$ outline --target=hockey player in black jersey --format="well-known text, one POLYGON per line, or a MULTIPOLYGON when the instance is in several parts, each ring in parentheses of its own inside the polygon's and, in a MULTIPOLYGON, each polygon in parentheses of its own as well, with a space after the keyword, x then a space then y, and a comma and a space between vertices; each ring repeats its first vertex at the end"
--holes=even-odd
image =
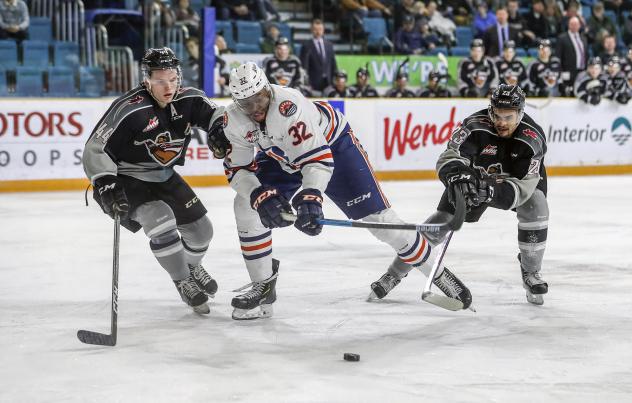
POLYGON ((501 84, 516 85, 520 86, 524 90, 528 83, 526 69, 522 61, 516 57, 515 42, 511 40, 504 42, 502 55, 496 60, 496 66, 499 76, 499 81, 501 84))
POLYGON ((602 97, 606 94, 607 86, 607 77, 602 68, 602 64, 599 57, 592 57, 587 64, 587 69, 579 74, 575 80, 574 87, 574 92, 577 98, 581 99, 584 102, 593 105, 598 105, 601 101, 602 97))
POLYGON ((329 86, 323 90, 323 96, 330 98, 341 98, 354 97, 354 92, 352 87, 347 87, 347 73, 343 70, 334 72, 334 81, 333 85, 329 86))
POLYGON ((385 95, 386 98, 415 98, 415 93, 411 90, 407 88, 408 82, 408 75, 401 67, 397 74, 395 79, 395 83, 394 87, 387 91, 385 95))
POLYGON ((207 211, 191 188, 173 168, 184 164, 187 147, 191 139, 191 127, 199 127, 212 133, 211 126, 223 124, 222 111, 197 89, 181 87, 182 78, 179 60, 170 48, 148 49, 141 62, 143 77, 142 83, 114 101, 93 131, 86 144, 83 155, 84 169, 94 188, 94 197, 105 213, 111 216, 118 212, 122 225, 134 233, 142 228, 150 240, 150 248, 158 262, 170 275, 183 301, 200 313, 209 313, 208 295, 213 296, 217 289, 217 282, 202 268, 201 261, 206 252, 213 234, 211 222, 206 216, 207 211))
POLYGON ((561 71, 561 63, 559 59, 551 54, 551 42, 547 38, 539 41, 538 54, 538 58, 530 63, 527 68, 527 72, 529 83, 529 90, 531 94, 536 97, 551 97, 560 96, 558 85, 559 83, 561 71))
POLYGON ((492 59, 484 56, 485 52, 483 39, 473 39, 470 45, 470 58, 461 59, 457 68, 458 80, 458 89, 461 96, 466 97, 487 97, 494 89, 498 84, 498 73, 495 64, 492 59))
MULTIPOLYGON (((524 113, 525 95, 519 87, 502 84, 493 92, 489 107, 473 114, 463 120, 463 124, 454 131, 446 149, 440 156, 437 163, 437 174, 446 187, 435 213, 426 222, 433 223, 449 221, 454 212, 454 192, 461 192, 465 197, 469 209, 465 221, 470 223, 477 222, 488 207, 516 211, 518 220, 518 257, 522 280, 528 302, 539 305, 543 304, 543 296, 548 290, 548 284, 539 276, 546 244, 548 223, 547 182, 544 161, 546 150, 546 140, 542 128, 528 115, 524 113)), ((407 269, 390 268, 386 275, 397 280, 392 282, 382 281, 389 291, 408 273, 407 269)), ((430 235, 432 245, 441 242, 446 234, 430 235)))
POLYGON ((431 71, 428 76, 428 83, 426 87, 419 90, 417 96, 421 98, 446 98, 451 97, 450 91, 446 88, 445 83, 448 77, 436 71, 431 71))
POLYGON ((362 67, 357 70, 356 75, 356 82, 351 88, 354 93, 354 97, 359 98, 366 98, 379 97, 378 91, 369 84, 369 76, 370 78, 369 69, 362 67))
POLYGON ((274 55, 263 60, 262 66, 269 82, 279 85, 294 88, 298 88, 301 83, 301 61, 295 56, 290 54, 289 40, 284 37, 280 37, 275 43, 274 55))
POLYGON ((619 56, 614 55, 608 62, 606 69, 607 77, 608 79, 605 97, 621 104, 627 104, 632 95, 632 88, 628 82, 626 75, 621 68, 621 62, 619 56))

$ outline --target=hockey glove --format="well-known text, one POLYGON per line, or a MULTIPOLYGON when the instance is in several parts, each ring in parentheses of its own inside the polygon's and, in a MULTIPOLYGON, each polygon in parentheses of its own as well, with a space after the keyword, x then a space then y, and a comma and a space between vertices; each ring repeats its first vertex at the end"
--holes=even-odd
POLYGON ((271 229, 273 228, 289 226, 293 222, 283 219, 281 212, 292 213, 291 207, 287 199, 275 188, 264 185, 255 189, 251 194, 250 199, 251 207, 258 212, 261 221, 264 226, 271 229))
POLYGON ((448 189, 448 199, 451 204, 455 205, 455 192, 461 192, 465 199, 468 208, 476 207, 483 203, 488 202, 493 198, 493 186, 490 181, 481 180, 476 172, 468 166, 462 165, 455 168, 445 176, 448 189))
POLYGON ((318 223, 318 220, 324 218, 322 207, 322 196, 320 191, 316 189, 307 188, 296 194, 292 200, 292 206, 297 210, 297 218, 293 225, 301 231, 311 236, 315 236, 321 233, 323 225, 318 223))
POLYGON ((213 155, 217 159, 223 159, 227 155, 231 148, 231 144, 224 133, 223 126, 223 117, 222 117, 215 120, 209 129, 207 137, 207 144, 213 155))
POLYGON ((129 212, 129 203, 124 189, 122 183, 118 177, 114 175, 107 175, 99 178, 94 181, 94 198, 99 204, 104 212, 114 219, 114 215, 115 209, 119 211, 120 219, 124 220, 129 212))

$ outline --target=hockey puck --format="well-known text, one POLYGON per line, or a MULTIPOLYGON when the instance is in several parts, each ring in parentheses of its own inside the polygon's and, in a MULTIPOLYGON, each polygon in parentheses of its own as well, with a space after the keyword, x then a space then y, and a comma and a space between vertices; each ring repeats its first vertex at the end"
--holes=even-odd
POLYGON ((355 362, 360 361, 360 356, 359 354, 351 353, 344 353, 343 357, 345 361, 351 361, 355 362))

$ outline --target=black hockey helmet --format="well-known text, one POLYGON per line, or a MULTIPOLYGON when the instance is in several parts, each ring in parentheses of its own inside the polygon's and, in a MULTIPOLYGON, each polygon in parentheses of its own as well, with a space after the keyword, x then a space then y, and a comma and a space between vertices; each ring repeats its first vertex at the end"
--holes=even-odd
POLYGON ((428 76, 428 81, 439 81, 442 77, 441 73, 435 70, 434 70, 430 72, 428 76))
POLYGON ((349 77, 348 76, 345 70, 339 70, 334 73, 334 77, 335 79, 340 78, 344 78, 345 80, 349 77))
POLYGON ((480 47, 480 48, 484 48, 484 43, 482 39, 478 38, 474 39, 473 39, 470 44, 470 49, 480 47))
POLYGON ((356 77, 361 76, 369 77, 370 75, 368 68, 364 67, 359 67, 356 73, 356 77))
POLYGON ((148 72, 155 70, 178 69, 180 65, 180 61, 172 50, 166 46, 162 48, 151 48, 146 51, 141 61, 142 70, 148 72))
POLYGON ((591 57, 588 61, 587 66, 591 66, 598 65, 601 67, 602 66, 602 62, 600 57, 596 56, 597 57, 591 57))
POLYGON ((608 66, 619 65, 621 64, 621 60, 619 56, 615 55, 611 57, 607 64, 608 66))
POLYGON ((525 101, 525 93, 518 85, 500 84, 492 93, 490 102, 490 106, 495 109, 514 109, 520 111, 524 111, 525 101))
POLYGON ((538 47, 541 48, 546 47, 551 48, 551 41, 548 39, 540 39, 538 43, 538 47))
POLYGON ((514 49, 516 48, 516 44, 515 41, 511 40, 509 40, 505 42, 503 46, 503 49, 514 49))
POLYGON ((289 41, 287 37, 282 37, 281 35, 275 42, 275 46, 285 45, 289 46, 289 41))

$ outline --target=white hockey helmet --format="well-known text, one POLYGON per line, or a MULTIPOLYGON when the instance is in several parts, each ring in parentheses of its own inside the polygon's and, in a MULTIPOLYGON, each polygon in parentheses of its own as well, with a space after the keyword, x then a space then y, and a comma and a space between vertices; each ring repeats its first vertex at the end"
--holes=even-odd
POLYGON ((236 101, 248 98, 260 92, 261 90, 266 89, 270 90, 269 82, 263 70, 253 62, 247 62, 231 70, 229 80, 229 89, 231 92, 232 98, 236 101))

